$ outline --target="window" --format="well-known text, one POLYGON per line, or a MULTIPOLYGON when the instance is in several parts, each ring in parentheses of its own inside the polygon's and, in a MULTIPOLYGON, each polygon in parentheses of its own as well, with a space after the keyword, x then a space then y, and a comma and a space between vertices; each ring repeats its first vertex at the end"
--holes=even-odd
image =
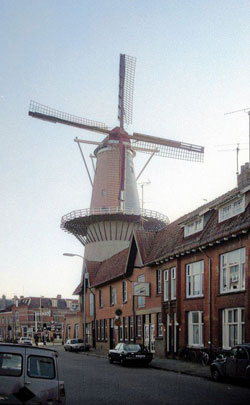
POLYGON ((164 273, 164 301, 168 301, 168 287, 169 289, 168 284, 168 270, 165 270, 164 273))
POLYGON ((156 270, 156 294, 159 294, 157 295, 161 294, 161 270, 156 270))
POLYGON ((232 217, 244 212, 245 206, 245 195, 240 198, 235 199, 229 203, 219 208, 219 223, 232 217))
POLYGON ((162 337, 163 335, 163 330, 162 315, 161 313, 157 313, 157 335, 158 337, 162 337))
POLYGON ((123 303, 126 303, 127 301, 127 281, 123 281, 122 287, 123 289, 123 303))
POLYGON ((184 237, 186 237, 193 234, 198 232, 202 230, 203 230, 204 222, 204 218, 202 217, 190 222, 184 226, 184 237))
POLYGON ((201 311, 192 311, 188 313, 188 345, 191 346, 195 346, 199 347, 203 346, 203 312, 201 311))
POLYGON ((90 316, 94 316, 94 295, 91 291, 90 293, 89 296, 90 306, 90 310, 89 308, 90 314, 90 316))
POLYGON ((141 317, 142 316, 138 315, 136 317, 136 333, 137 337, 141 337, 141 317))
MULTIPOLYGON (((139 308, 144 307, 145 307, 145 296, 138 296, 138 306, 139 308)), ((138 277, 138 282, 145 282, 145 275, 141 275, 139 276, 138 277)))
POLYGON ((241 290, 245 289, 245 248, 241 248, 221 255, 220 258, 220 292, 222 293, 241 290))
POLYGON ((48 357, 34 356, 29 356, 28 361, 28 371, 27 373, 29 377, 38 378, 51 379, 55 378, 55 368, 53 359, 48 357))
POLYGON ((123 324, 122 322, 120 326, 118 326, 118 338, 121 342, 123 339, 123 324))
POLYGON ((171 273, 171 300, 177 299, 176 298, 176 268, 174 267, 170 269, 171 273))
POLYGON ((186 265, 186 297, 189 298, 200 296, 203 296, 204 280, 204 260, 200 261, 189 264, 186 265))
POLYGON ((100 320, 100 339, 103 340, 104 340, 104 320, 100 320))
POLYGON ((79 338, 79 324, 75 324, 74 327, 74 338, 79 338))
POLYGON ((223 349, 228 349, 237 344, 244 343, 245 333, 245 314, 243 308, 231 308, 229 309, 224 309, 222 312, 222 323, 223 349))
POLYGON ((110 287, 110 305, 113 306, 111 305, 116 305, 117 301, 116 288, 112 287, 110 287))
POLYGON ((99 290, 99 308, 103 308, 103 294, 102 290, 99 290))
POLYGON ((21 376, 22 372, 22 356, 18 354, 6 353, 1 352, 0 355, 0 376, 21 376))

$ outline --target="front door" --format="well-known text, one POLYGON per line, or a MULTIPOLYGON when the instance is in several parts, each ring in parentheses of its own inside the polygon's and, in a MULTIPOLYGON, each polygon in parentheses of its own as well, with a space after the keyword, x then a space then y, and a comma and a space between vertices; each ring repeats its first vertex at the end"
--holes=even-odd
POLYGON ((113 318, 108 321, 110 321, 109 336, 109 348, 112 349, 114 348, 114 320, 113 318))

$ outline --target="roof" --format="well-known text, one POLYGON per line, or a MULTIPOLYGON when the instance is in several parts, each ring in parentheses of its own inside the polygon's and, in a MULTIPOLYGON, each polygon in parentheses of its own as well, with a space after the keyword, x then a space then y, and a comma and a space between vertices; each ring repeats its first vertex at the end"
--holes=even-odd
POLYGON ((222 238, 226 238, 227 236, 240 231, 249 227, 250 223, 250 202, 244 212, 220 223, 218 223, 218 211, 216 208, 226 202, 235 197, 239 194, 240 189, 237 187, 212 201, 183 216, 177 220, 171 223, 164 229, 158 232, 135 231, 135 235, 142 258, 144 264, 150 264, 155 261, 165 257, 170 257, 188 250, 194 249, 222 238), (203 230, 194 234, 184 238, 183 225, 203 212, 210 212, 211 215, 203 230))

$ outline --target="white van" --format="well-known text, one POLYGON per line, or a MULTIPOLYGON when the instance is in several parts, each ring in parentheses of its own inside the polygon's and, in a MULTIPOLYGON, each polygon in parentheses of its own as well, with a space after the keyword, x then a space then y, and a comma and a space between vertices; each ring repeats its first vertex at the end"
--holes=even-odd
POLYGON ((57 360, 58 354, 56 350, 17 344, 0 344, 0 403, 3 404, 52 404, 50 405, 59 404, 64 405, 66 402, 65 395, 64 382, 59 381, 58 373, 57 360))

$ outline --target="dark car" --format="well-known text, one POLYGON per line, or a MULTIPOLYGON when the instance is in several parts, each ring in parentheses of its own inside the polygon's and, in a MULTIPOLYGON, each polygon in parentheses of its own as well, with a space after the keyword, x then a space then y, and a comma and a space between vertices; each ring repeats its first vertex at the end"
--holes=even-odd
POLYGON ((236 378, 250 380, 250 343, 243 344, 237 345, 232 348, 227 357, 223 357, 219 359, 214 360, 211 366, 211 376, 214 381, 219 381, 225 377, 236 378))
POLYGON ((152 361, 153 357, 152 353, 148 351, 148 350, 141 347, 141 345, 134 343, 120 343, 116 345, 115 349, 109 350, 108 356, 110 363, 117 362, 118 362, 122 365, 124 365, 134 363, 138 363, 147 365, 152 361))

